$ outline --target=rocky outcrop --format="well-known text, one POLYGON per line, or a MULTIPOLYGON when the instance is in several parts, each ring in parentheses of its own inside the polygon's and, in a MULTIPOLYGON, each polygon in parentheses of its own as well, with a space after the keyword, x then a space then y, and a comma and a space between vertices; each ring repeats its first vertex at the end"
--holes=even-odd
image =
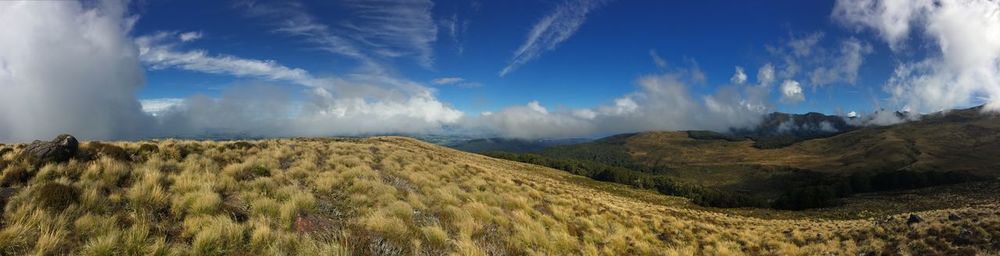
POLYGON ((79 143, 75 137, 67 134, 58 135, 54 140, 47 142, 39 141, 37 140, 25 147, 23 151, 22 156, 34 163, 65 162, 77 154, 79 143))

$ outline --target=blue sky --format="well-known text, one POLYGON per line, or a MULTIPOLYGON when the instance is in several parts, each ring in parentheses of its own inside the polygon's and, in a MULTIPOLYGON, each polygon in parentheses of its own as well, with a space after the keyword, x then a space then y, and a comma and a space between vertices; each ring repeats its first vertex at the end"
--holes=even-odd
MULTIPOLYGON (((819 32, 825 34, 817 47, 835 47, 841 37, 865 38, 871 35, 858 34, 834 22, 830 15, 834 3, 830 1, 769 1, 765 2, 721 1, 674 2, 668 1, 608 1, 588 14, 585 21, 571 37, 512 72, 502 77, 497 74, 510 62, 513 53, 525 40, 533 25, 557 8, 561 1, 435 1, 431 12, 439 30, 433 43, 433 65, 423 66, 414 58, 392 58, 386 65, 403 77, 432 86, 440 99, 467 113, 491 111, 536 100, 550 108, 579 108, 597 105, 634 90, 636 77, 661 71, 649 54, 654 51, 667 61, 670 67, 687 67, 694 60, 706 75, 706 83, 692 86, 694 92, 711 93, 717 86, 728 83, 736 65, 746 68, 752 79, 757 68, 767 63, 779 64, 780 60, 767 51, 767 46, 780 46, 791 40, 819 32), (430 81, 443 77, 460 77, 475 86, 433 85, 430 81), (454 16, 460 25, 459 38, 453 39, 445 23, 454 16)), ((143 35, 164 31, 194 31, 202 33, 201 38, 184 47, 191 49, 204 49, 212 53, 275 61, 286 66, 304 69, 314 73, 350 73, 358 64, 350 58, 322 51, 299 38, 270 32, 269 21, 249 16, 235 2, 217 1, 151 1, 138 12, 141 16, 132 34, 143 35)), ((873 100, 887 97, 881 87, 892 70, 885 45, 873 44, 874 52, 866 58, 855 85, 843 82, 814 87, 803 81, 806 101, 793 104, 776 104, 777 111, 835 113, 839 110, 867 111, 873 109, 873 100)), ((221 89, 247 79, 231 76, 173 69, 147 69, 147 85, 139 93, 141 98, 181 98, 196 94, 218 95, 221 89)), ((326 24, 336 24, 352 13, 333 1, 302 1, 306 11, 326 24)))
POLYGON ((33 139, 68 132, 84 138, 136 139, 154 137, 250 136, 261 137, 402 134, 449 134, 527 138, 595 137, 619 133, 659 130, 725 130, 755 127, 769 112, 816 112, 844 116, 862 116, 860 125, 885 125, 902 121, 890 112, 928 113, 985 104, 984 111, 1000 111, 1000 2, 996 0, 689 1, 568 0, 506 1, 387 0, 283 1, 243 0, 219 1, 165 1, 90 0, 84 1, 0 1, 0 114, 0 141, 33 139))

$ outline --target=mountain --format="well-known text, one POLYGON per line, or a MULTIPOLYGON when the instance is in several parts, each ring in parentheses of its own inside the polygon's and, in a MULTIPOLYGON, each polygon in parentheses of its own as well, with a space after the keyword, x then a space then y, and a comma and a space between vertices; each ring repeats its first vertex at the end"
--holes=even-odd
MULTIPOLYGON (((616 135, 588 143, 550 147, 528 157, 505 154, 492 155, 517 160, 531 159, 535 163, 546 162, 566 166, 565 161, 581 161, 596 169, 611 170, 606 166, 624 168, 613 173, 636 172, 625 176, 638 176, 646 179, 669 178, 669 189, 659 189, 668 193, 701 197, 705 192, 693 193, 675 189, 683 184, 727 194, 726 198, 742 195, 751 195, 758 200, 747 199, 745 203, 726 202, 724 206, 750 206, 779 204, 805 191, 815 192, 819 202, 804 204, 810 207, 828 206, 836 203, 834 199, 858 192, 930 186, 979 179, 992 179, 1000 175, 1000 118, 993 114, 981 113, 981 107, 925 115, 916 121, 887 126, 858 127, 849 125, 841 118, 812 113, 800 116, 774 114, 757 129, 724 134, 700 131, 680 132, 650 132, 616 135), (786 145, 761 147, 761 141, 773 140, 775 132, 789 126, 820 128, 797 130, 786 145), (876 187, 859 183, 881 182, 876 187)), ((638 184, 631 178, 623 181, 641 187, 658 185, 638 184)), ((605 174, 603 180, 618 180, 605 174)), ((787 208, 802 208, 807 206, 795 205, 787 208)), ((590 172, 595 178, 601 173, 590 172)))
MULTIPOLYGON (((24 145, 2 145, 0 161, 4 167, 0 197, 6 205, 0 218, 0 255, 265 255, 280 254, 303 255, 582 255, 720 255, 743 254, 812 255, 823 254, 970 254, 995 252, 1000 222, 996 204, 964 204, 946 209, 888 213, 873 219, 821 219, 767 210, 763 213, 721 212, 689 205, 685 200, 612 183, 597 182, 554 169, 466 153, 403 137, 283 139, 227 142, 170 140, 81 144, 70 161, 36 165, 21 158, 24 145)), ((868 203, 882 202, 873 197, 868 203)))

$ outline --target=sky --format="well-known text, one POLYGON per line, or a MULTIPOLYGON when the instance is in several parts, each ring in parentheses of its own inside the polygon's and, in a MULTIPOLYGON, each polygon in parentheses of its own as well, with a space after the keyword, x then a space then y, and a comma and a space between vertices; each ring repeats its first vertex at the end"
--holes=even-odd
POLYGON ((925 113, 986 104, 986 111, 999 110, 1000 88, 1000 0, 686 1, 564 0, 473 1, 391 0, 284 1, 90 0, 86 1, 3 1, 0 9, 0 141, 26 141, 69 132, 87 139, 132 139, 170 137, 232 136, 272 137, 393 134, 454 134, 489 137, 536 138, 588 137, 652 130, 717 130, 753 127, 769 112, 878 115, 879 110, 925 113))

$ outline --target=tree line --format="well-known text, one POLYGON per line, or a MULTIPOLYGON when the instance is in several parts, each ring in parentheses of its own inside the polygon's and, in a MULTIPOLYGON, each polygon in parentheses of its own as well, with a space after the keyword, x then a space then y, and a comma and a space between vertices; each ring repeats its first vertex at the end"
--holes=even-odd
MULTIPOLYGON (((775 200, 768 200, 756 195, 710 188, 693 184, 682 183, 667 176, 603 163, 598 161, 548 156, 530 153, 488 152, 483 154, 492 157, 544 166, 597 180, 628 185, 636 188, 653 190, 662 194, 688 198, 697 205, 722 208, 753 207, 798 210, 836 206, 841 198, 860 193, 911 189, 973 181, 982 178, 965 172, 945 171, 878 170, 867 172, 856 172, 847 176, 806 171, 798 180, 808 180, 808 182, 792 185, 784 190, 775 200)), ((603 160, 609 160, 605 155, 603 160)))

